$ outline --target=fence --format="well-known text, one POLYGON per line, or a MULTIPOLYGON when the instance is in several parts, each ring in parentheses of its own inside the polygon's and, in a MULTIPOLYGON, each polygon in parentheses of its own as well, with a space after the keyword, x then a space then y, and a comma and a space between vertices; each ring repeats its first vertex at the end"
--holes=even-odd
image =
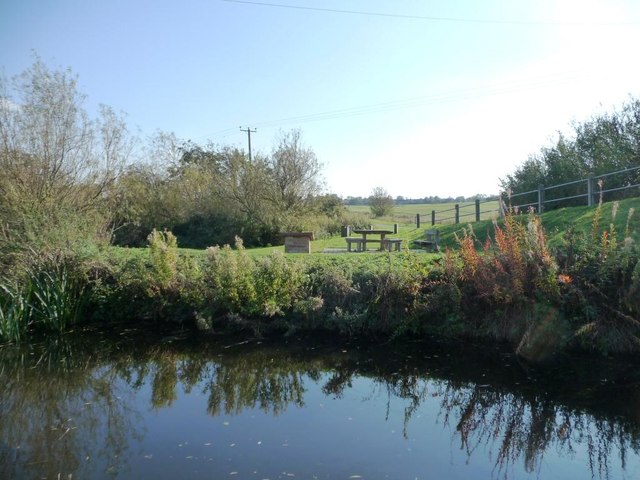
MULTIPOLYGON (((453 208, 449 208, 441 210, 432 210, 430 214, 430 221, 431 225, 449 223, 460 223, 460 219, 465 219, 467 223, 471 221, 479 221, 488 214, 499 215, 499 203, 494 200, 475 200, 475 202, 464 204, 455 204, 453 208), (473 217, 473 219, 468 219, 468 217, 473 217)), ((416 216, 416 225, 419 229, 424 217, 419 212, 416 216)), ((425 217, 429 217, 428 213, 425 217)))
MULTIPOLYGON (((608 194, 627 192, 637 188, 640 192, 640 166, 625 169, 596 176, 591 175, 587 178, 546 187, 541 185, 535 190, 520 193, 502 192, 499 197, 498 207, 482 211, 482 205, 496 202, 488 200, 484 201, 477 200, 473 203, 465 204, 456 204, 453 208, 437 211, 431 210, 431 225, 447 223, 459 224, 461 218, 474 217, 474 221, 479 221, 484 214, 504 215, 505 209, 509 208, 519 211, 527 211, 532 208, 539 213, 544 212, 547 205, 558 205, 569 206, 584 205, 593 206, 598 203, 600 195, 604 197, 608 194), (605 188, 610 179, 614 179, 610 188, 605 188), (452 216, 443 217, 439 216, 449 212, 453 212, 452 216), (514 199, 519 199, 515 204, 514 199)), ((416 216, 416 226, 420 228, 422 218, 419 212, 416 216)))

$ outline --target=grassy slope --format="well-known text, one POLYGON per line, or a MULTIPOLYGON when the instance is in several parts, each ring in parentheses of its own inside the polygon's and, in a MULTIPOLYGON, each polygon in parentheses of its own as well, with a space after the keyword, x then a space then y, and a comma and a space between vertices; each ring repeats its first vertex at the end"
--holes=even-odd
MULTIPOLYGON (((564 233, 570 228, 574 228, 578 231, 590 232, 595 208, 585 207, 571 207, 551 211, 541 215, 551 246, 560 244, 564 233)), ((421 228, 417 229, 415 223, 415 214, 408 215, 409 207, 415 210, 419 206, 421 211, 428 211, 431 207, 444 209, 452 207, 448 204, 436 205, 407 205, 397 206, 393 215, 379 219, 372 219, 371 224, 377 228, 393 229, 393 223, 399 223, 399 234, 392 237, 405 240, 405 245, 410 245, 413 240, 423 238, 425 230, 432 228, 429 222, 423 222, 421 228)), ((441 231, 441 245, 452 247, 456 246, 455 235, 461 233, 470 224, 479 240, 484 240, 489 235, 493 236, 493 223, 490 218, 479 222, 441 225, 435 225, 441 231)), ((636 242, 640 242, 640 197, 620 201, 620 206, 615 223, 621 239, 625 229, 629 209, 634 208, 635 212, 629 224, 631 236, 636 242)), ((328 248, 339 248, 346 249, 346 241, 339 236, 312 241, 312 253, 319 253, 328 248)), ((146 256, 148 249, 142 249, 113 247, 108 254, 117 257, 146 256)), ((343 261, 362 262, 358 257, 370 258, 376 256, 384 257, 385 253, 379 254, 371 252, 366 255, 359 254, 323 254, 323 257, 340 257, 343 261)), ((275 251, 283 251, 283 246, 259 248, 248 250, 251 255, 258 257, 268 255, 275 251)), ((608 228, 611 221, 612 202, 603 205, 601 226, 608 228)), ((181 255, 195 256, 204 254, 204 250, 180 249, 181 255)), ((369 207, 350 207, 350 209, 366 209, 369 207)))
MULTIPOLYGON (((544 213, 542 217, 542 222, 546 232, 551 246, 558 246, 562 241, 564 233, 572 228, 577 232, 590 232, 596 208, 583 206, 579 207, 563 208, 544 213)), ((615 228, 619 234, 617 238, 621 239, 624 234, 629 211, 632 207, 635 211, 629 223, 629 233, 635 242, 640 242, 640 198, 633 198, 620 201, 618 210, 615 220, 615 228)), ((438 227, 441 232, 442 245, 452 247, 456 245, 455 234, 462 234, 463 229, 469 225, 459 224, 461 225, 447 225, 438 227)), ((471 224, 478 239, 482 240, 486 239, 488 235, 493 236, 493 222, 489 220, 471 224)), ((603 204, 602 213, 601 228, 609 229, 611 218, 613 202, 603 204)))

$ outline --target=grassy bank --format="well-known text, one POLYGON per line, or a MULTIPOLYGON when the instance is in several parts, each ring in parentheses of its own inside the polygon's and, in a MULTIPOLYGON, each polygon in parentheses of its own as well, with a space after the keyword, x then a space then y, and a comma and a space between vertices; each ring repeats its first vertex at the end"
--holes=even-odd
MULTIPOLYGON (((494 215, 478 222, 440 225, 431 226, 429 222, 421 224, 421 228, 416 228, 415 216, 407 215, 406 221, 402 222, 402 210, 417 205, 403 205, 394 208, 399 209, 391 216, 368 220, 376 228, 393 230, 394 224, 398 224, 398 234, 392 237, 403 239, 405 248, 420 250, 412 242, 423 238, 425 229, 437 228, 440 232, 441 244, 443 248, 457 248, 458 244, 456 238, 462 236, 465 229, 472 228, 476 236, 483 241, 494 235, 494 215)), ((588 234, 591 228, 596 209, 592 207, 573 207, 550 211, 540 216, 549 244, 553 248, 562 248, 565 232, 573 232, 578 235, 588 234)), ((311 244, 312 258, 315 254, 332 255, 323 252, 330 250, 346 249, 346 243, 343 237, 335 236, 315 240, 311 244)), ((624 233, 626 226, 626 213, 633 209, 640 212, 640 197, 619 201, 619 213, 613 221, 617 231, 624 233)), ((112 247, 104 256, 121 260, 136 257, 147 259, 149 252, 148 248, 132 248, 112 247)), ((267 246, 269 247, 247 249, 248 254, 254 257, 268 256, 276 252, 284 252, 284 246, 267 246)), ((629 225, 630 234, 636 243, 640 242, 640 214, 632 215, 629 225)), ((611 215, 613 202, 603 204, 601 212, 602 224, 608 227, 612 220, 611 215)), ((201 257, 205 255, 205 250, 180 248, 178 254, 191 257, 201 257)), ((345 262, 356 261, 369 261, 364 259, 352 260, 359 255, 349 255, 349 260, 343 255, 345 262)), ((363 209, 365 206, 350 206, 349 209, 363 209)), ((430 208, 435 205, 423 204, 418 207, 430 208)), ((527 221, 527 214, 519 216, 523 221, 527 221)), ((449 204, 436 204, 445 208, 449 204)), ((369 251, 368 255, 378 255, 369 251)))
MULTIPOLYGON (((326 331, 347 336, 370 336, 437 335, 463 337, 486 337, 510 341, 523 357, 541 361, 561 352, 576 348, 604 352, 640 353, 640 267, 638 247, 638 215, 631 214, 640 202, 636 199, 589 209, 569 209, 550 212, 542 217, 511 215, 499 223, 479 222, 471 230, 458 225, 440 226, 444 249, 439 255, 420 252, 283 255, 279 248, 245 250, 240 240, 234 247, 213 247, 203 251, 177 249, 175 238, 168 232, 153 232, 147 249, 107 249, 100 255, 85 259, 73 254, 34 255, 28 267, 4 282, 0 299, 0 334, 4 340, 23 341, 31 332, 68 329, 80 321, 153 325, 176 322, 208 332, 242 331, 249 335, 263 335, 271 332, 326 331)), ((398 235, 409 244, 424 232, 403 224, 398 235)), ((335 244, 344 246, 342 237, 314 241, 316 252, 335 244)))

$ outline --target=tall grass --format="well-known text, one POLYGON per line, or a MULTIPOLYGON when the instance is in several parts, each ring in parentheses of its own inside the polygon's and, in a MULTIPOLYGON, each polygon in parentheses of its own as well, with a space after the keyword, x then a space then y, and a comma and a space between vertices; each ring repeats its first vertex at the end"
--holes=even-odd
POLYGON ((30 293, 30 307, 32 321, 37 327, 62 332, 80 320, 88 299, 86 284, 80 276, 79 272, 73 270, 73 266, 66 264, 64 260, 38 265, 30 271, 28 280, 30 293))
POLYGON ((22 291, 18 290, 5 279, 0 286, 0 340, 6 341, 17 342, 23 338, 30 322, 30 311, 28 302, 26 297, 22 291))
POLYGON ((629 225, 634 213, 632 208, 628 211, 622 240, 615 225, 615 221, 619 207, 618 202, 613 202, 610 225, 602 227, 602 198, 600 198, 593 220, 589 238, 583 241, 569 237, 566 248, 573 253, 566 261, 564 272, 567 280, 564 285, 566 309, 571 309, 578 319, 576 338, 584 346, 601 351, 634 352, 640 351, 640 252, 632 239, 629 225))
POLYGON ((62 332, 80 320, 84 312, 89 296, 86 280, 79 265, 70 257, 58 254, 38 254, 34 252, 30 264, 22 267, 20 272, 14 279, 4 278, 0 284, 0 339, 15 342, 22 340, 31 330, 54 331, 62 332))

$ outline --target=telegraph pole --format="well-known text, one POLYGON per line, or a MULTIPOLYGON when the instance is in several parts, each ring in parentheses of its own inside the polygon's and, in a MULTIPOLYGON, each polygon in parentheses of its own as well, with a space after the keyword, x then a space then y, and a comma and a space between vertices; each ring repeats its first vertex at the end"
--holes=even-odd
POLYGON ((243 127, 241 125, 240 130, 241 131, 246 132, 248 137, 248 146, 249 158, 250 162, 252 160, 251 145, 251 133, 254 133, 258 130, 254 129, 250 129, 252 128, 248 127, 245 129, 241 128, 243 127))

